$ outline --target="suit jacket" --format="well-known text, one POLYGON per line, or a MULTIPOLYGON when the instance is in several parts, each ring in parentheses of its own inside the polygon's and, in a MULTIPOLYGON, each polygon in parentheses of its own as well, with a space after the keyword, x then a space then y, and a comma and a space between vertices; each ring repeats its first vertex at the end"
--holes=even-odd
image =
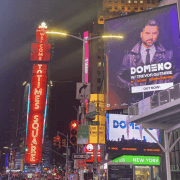
MULTIPOLYGON (((119 83, 124 85, 124 87, 129 89, 130 91, 132 86, 142 86, 146 85, 155 84, 159 84, 169 82, 173 82, 175 77, 174 73, 175 75, 174 68, 175 70, 173 56, 173 51, 171 50, 166 50, 161 44, 157 42, 154 44, 156 49, 156 51, 151 63, 152 64, 160 63, 171 62, 173 66, 173 73, 174 77, 173 79, 167 79, 150 81, 144 82, 137 82, 131 83, 131 76, 130 71, 131 67, 133 67, 144 66, 144 62, 142 60, 140 52, 141 44, 143 42, 138 42, 129 53, 128 53, 124 56, 123 61, 117 73, 117 80, 119 83)), ((135 93, 132 95, 138 97, 139 98, 135 98, 132 102, 136 102, 140 100, 142 100, 142 93, 135 93)), ((146 97, 147 97, 153 94, 153 92, 146 92, 146 97)), ((137 80, 135 79, 134 79, 135 81, 137 80)))

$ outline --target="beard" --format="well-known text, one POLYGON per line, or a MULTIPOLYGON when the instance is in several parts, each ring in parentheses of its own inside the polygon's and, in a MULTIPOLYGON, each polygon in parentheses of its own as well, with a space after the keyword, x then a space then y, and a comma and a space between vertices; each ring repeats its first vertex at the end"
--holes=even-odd
POLYGON ((151 46, 155 43, 153 40, 148 40, 146 41, 142 41, 143 45, 144 43, 145 45, 150 47, 151 46))

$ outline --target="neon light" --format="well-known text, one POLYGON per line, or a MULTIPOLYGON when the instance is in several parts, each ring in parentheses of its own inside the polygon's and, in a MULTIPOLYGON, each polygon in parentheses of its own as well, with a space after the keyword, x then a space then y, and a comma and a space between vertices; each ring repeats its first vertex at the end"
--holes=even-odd
MULTIPOLYGON (((85 83, 88 83, 88 77, 89 63, 89 39, 88 41, 89 36, 89 32, 87 31, 85 32, 84 33, 84 39, 86 40, 85 43, 85 63, 84 61, 85 65, 84 69, 85 67, 85 73, 84 71, 85 74, 85 78, 84 76, 85 80, 85 83)), ((88 99, 85 99, 85 103, 88 103, 88 99)))
POLYGON ((106 122, 107 130, 106 137, 108 141, 109 139, 109 114, 107 112, 106 117, 106 122))
POLYGON ((46 100, 46 102, 44 114, 44 118, 43 131, 43 141, 42 144, 44 142, 45 128, 46 119, 47 113, 47 105, 48 97, 49 85, 47 87, 46 100))
POLYGON ((27 108, 27 114, 26 127, 26 138, 27 136, 28 122, 29 114, 30 100, 31 84, 29 82, 28 95, 27 108))
POLYGON ((44 117, 46 102, 46 96, 47 90, 46 92, 47 86, 47 65, 45 64, 34 64, 33 67, 33 74, 31 78, 31 87, 29 111, 28 120, 28 127, 27 132, 26 145, 28 146, 28 150, 25 155, 25 162, 28 163, 39 163, 41 162, 42 152, 43 133, 44 117))

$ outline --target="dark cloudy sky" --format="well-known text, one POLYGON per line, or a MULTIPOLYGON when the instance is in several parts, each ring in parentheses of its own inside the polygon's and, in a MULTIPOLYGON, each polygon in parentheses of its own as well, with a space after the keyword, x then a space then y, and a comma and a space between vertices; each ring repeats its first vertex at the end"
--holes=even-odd
MULTIPOLYGON (((10 127, 10 121, 11 117, 9 112, 13 95, 17 90, 16 85, 21 83, 28 77, 29 57, 30 59, 31 44, 35 39, 35 30, 42 21, 46 22, 50 30, 62 30, 74 35, 79 36, 79 32, 82 36, 84 31, 88 30, 88 24, 93 22, 97 15, 97 11, 96 0, 77 0, 79 1, 71 0, 1 0, 0 11, 0 55, 0 97, 1 101, 0 106, 0 134, 10 127)), ((53 60, 49 63, 50 69, 50 79, 53 81, 59 81, 55 83, 52 91, 54 94, 53 100, 57 102, 54 106, 54 118, 59 119, 63 122, 66 122, 73 118, 76 113, 73 105, 77 106, 78 103, 75 99, 75 82, 81 82, 81 71, 82 49, 82 42, 71 38, 62 38, 57 36, 55 37, 51 37, 55 43, 55 54, 53 60), (65 83, 67 81, 74 81, 71 83, 69 82, 65 83)))

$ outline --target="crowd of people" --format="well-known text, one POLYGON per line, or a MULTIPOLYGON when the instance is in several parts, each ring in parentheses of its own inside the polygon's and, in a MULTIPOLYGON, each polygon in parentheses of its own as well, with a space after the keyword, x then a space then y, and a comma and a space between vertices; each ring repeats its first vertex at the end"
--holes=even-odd
POLYGON ((61 176, 56 177, 51 175, 50 174, 46 176, 42 175, 36 176, 37 175, 33 176, 29 176, 26 174, 0 174, 0 180, 56 180, 54 179, 58 180, 62 180, 65 178, 61 176))

